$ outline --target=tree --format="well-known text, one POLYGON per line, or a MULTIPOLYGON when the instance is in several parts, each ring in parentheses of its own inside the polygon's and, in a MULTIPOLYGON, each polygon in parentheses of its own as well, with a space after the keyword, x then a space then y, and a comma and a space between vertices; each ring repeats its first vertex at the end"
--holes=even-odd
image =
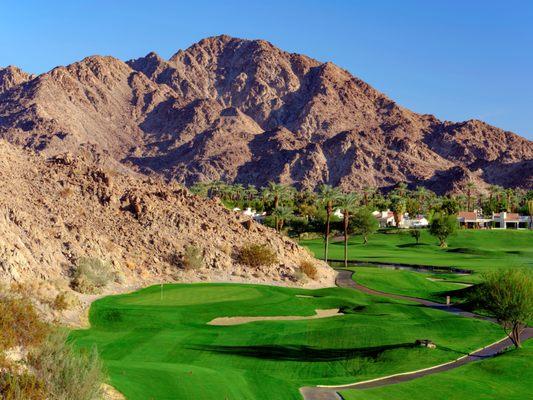
POLYGON ((399 227, 399 225, 402 219, 406 209, 406 202, 404 198, 398 195, 394 195, 391 200, 391 209, 393 212, 396 225, 396 227, 399 227))
POLYGON ((528 323, 533 317, 533 277, 531 272, 520 269, 504 269, 492 272, 486 275, 482 284, 478 285, 474 293, 474 299, 476 303, 495 317, 513 343, 516 348, 521 346, 520 334, 524 330, 528 323))
POLYGON ((407 184, 403 182, 399 182, 395 189, 393 189, 394 194, 402 198, 405 198, 407 194, 408 190, 407 184))
POLYGON ((467 207, 467 211, 473 211, 472 204, 472 198, 473 200, 472 192, 475 188, 476 187, 475 183, 471 182, 467 182, 469 183, 466 183, 466 195, 467 207))
POLYGON ((410 232, 411 237, 412 237, 416 240, 416 244, 419 244, 419 242, 421 235, 421 231, 422 230, 414 228, 416 229, 411 229, 410 232))
POLYGON ((505 196, 507 208, 506 209, 507 212, 513 212, 515 207, 515 203, 516 199, 515 192, 512 188, 509 188, 505 190, 505 196))
POLYGON ((414 194, 415 194, 418 200, 418 207, 419 205, 418 213, 420 214, 424 212, 425 210, 425 205, 426 201, 429 196, 429 192, 425 187, 421 186, 417 186, 414 194))
POLYGON ((527 204, 527 211, 529 215, 529 229, 533 229, 533 200, 528 200, 526 204, 527 204))
POLYGON ((363 202, 365 207, 368 207, 369 205, 370 200, 375 193, 376 192, 376 188, 370 186, 363 188, 363 202))
POLYGON ((431 235, 435 236, 439 240, 440 248, 446 248, 447 246, 446 239, 457 230, 457 219, 455 215, 448 215, 440 213, 434 214, 434 216, 429 226, 429 231, 431 235))
POLYGON ((459 209, 459 205, 457 201, 453 199, 449 198, 444 198, 441 203, 437 210, 443 214, 450 215, 454 215, 458 213, 459 209))
POLYGON ((344 265, 346 269, 348 266, 348 257, 347 253, 348 245, 348 231, 349 225, 350 215, 357 205, 358 203, 358 196, 354 193, 351 193, 340 196, 338 203, 340 208, 343 215, 344 246, 344 265))
POLYGON ((275 208, 272 214, 275 218, 275 223, 276 231, 280 233, 283 228, 283 226, 286 221, 293 216, 293 212, 291 208, 286 206, 280 206, 276 208, 275 208))
MULTIPOLYGON (((263 191, 263 195, 264 199, 268 201, 272 201, 274 210, 278 208, 280 204, 288 197, 290 190, 288 186, 271 182, 269 182, 267 187, 263 191)), ((275 217, 275 226, 277 227, 279 222, 277 217, 275 217)))
POLYGON ((363 208, 355 212, 352 218, 351 224, 354 233, 362 235, 363 239, 363 244, 367 245, 368 241, 368 236, 376 232, 378 228, 378 221, 367 208, 363 208))
POLYGON ((333 211, 333 207, 340 197, 340 194, 338 190, 329 185, 321 185, 319 189, 319 193, 318 200, 321 205, 325 207, 326 213, 326 223, 324 237, 324 257, 326 264, 328 261, 328 252, 330 231, 331 217, 333 211))

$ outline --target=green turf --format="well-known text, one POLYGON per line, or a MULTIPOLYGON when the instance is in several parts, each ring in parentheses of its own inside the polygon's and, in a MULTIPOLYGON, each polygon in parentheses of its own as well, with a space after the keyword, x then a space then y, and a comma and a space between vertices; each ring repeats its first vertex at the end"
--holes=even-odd
MULTIPOLYGON (((533 267, 533 230, 461 230, 448 239, 448 249, 441 249, 434 238, 424 229, 421 239, 421 244, 417 245, 407 232, 396 234, 377 233, 371 236, 368 244, 363 246, 361 238, 357 236, 351 237, 349 241, 348 258, 352 260, 391 263, 422 265, 459 267, 470 269, 481 272, 494 268, 516 266, 533 267)), ((306 246, 319 258, 323 258, 323 241, 320 239, 300 241, 302 245, 306 246)), ((342 240, 330 244, 329 259, 342 259, 344 248, 342 240)))
POLYGON ((450 292, 465 288, 468 285, 454 282, 451 280, 460 281, 463 276, 459 275, 447 274, 443 275, 392 269, 387 268, 365 267, 360 267, 349 268, 354 271, 353 279, 364 286, 383 292, 427 299, 439 302, 445 302, 446 296, 450 292))
POLYGON ((361 390, 348 390, 340 392, 345 400, 424 400, 428 399, 437 400, 456 400, 487 399, 523 400, 531 397, 531 385, 533 381, 533 340, 528 340, 522 349, 509 351, 499 356, 464 366, 457 369, 386 387, 361 390))
POLYGON ((335 288, 310 291, 268 286, 220 284, 182 284, 165 286, 162 301, 159 285, 130 294, 103 298, 93 303, 90 312, 91 329, 72 332, 72 339, 77 346, 84 348, 96 344, 110 374, 110 382, 130 399, 300 399, 298 387, 314 384, 341 384, 434 365, 452 359, 496 340, 502 336, 500 328, 488 322, 463 318, 440 311, 424 308, 415 304, 366 295, 349 289, 335 288), (344 316, 313 320, 256 322, 235 326, 210 326, 205 324, 218 316, 313 315, 315 309, 342 308, 344 316), (434 350, 411 346, 414 341, 420 338, 433 340, 439 347, 434 350), (311 298, 300 298, 298 294, 315 296, 311 298))

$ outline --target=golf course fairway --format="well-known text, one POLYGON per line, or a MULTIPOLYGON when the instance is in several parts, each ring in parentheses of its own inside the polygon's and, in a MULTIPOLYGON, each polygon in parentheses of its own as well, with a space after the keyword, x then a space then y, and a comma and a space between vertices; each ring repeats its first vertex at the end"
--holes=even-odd
POLYGON ((429 398, 433 400, 449 400, 491 399, 520 400, 531 398, 531 382, 533 382, 533 371, 531 367, 531 359, 533 355, 533 339, 523 343, 522 349, 508 351, 496 357, 466 365, 454 370, 449 371, 411 381, 385 387, 360 390, 350 390, 342 391, 341 394, 345 400, 425 400, 429 398))
POLYGON ((493 342, 502 337, 501 327, 485 321, 468 319, 408 302, 367 295, 350 289, 336 288, 315 290, 293 289, 273 286, 204 283, 200 284, 177 284, 151 287, 129 294, 105 297, 94 302, 90 310, 90 329, 73 331, 70 338, 78 348, 89 348, 96 345, 108 371, 110 383, 130 400, 163 399, 266 399, 302 399, 298 390, 300 386, 322 384, 343 384, 431 366, 458 358, 468 352, 493 342), (313 316, 315 310, 339 309, 344 315, 318 319, 259 321, 230 326, 207 325, 215 318, 246 316, 313 316), (429 339, 437 344, 436 350, 414 346, 415 339, 429 339))
MULTIPOLYGON (((439 247, 437 239, 429 234, 427 230, 422 230, 419 244, 411 237, 408 230, 404 230, 397 233, 377 233, 370 236, 368 244, 364 245, 361 237, 357 235, 350 236, 348 246, 348 259, 358 261, 451 267, 470 269, 477 273, 503 267, 533 267, 533 230, 460 230, 448 238, 448 247, 443 249, 439 247)), ((317 258, 324 258, 324 243, 321 238, 311 240, 301 240, 300 244, 309 248, 317 258)), ((329 259, 343 260, 344 251, 344 241, 333 241, 329 247, 329 259)))

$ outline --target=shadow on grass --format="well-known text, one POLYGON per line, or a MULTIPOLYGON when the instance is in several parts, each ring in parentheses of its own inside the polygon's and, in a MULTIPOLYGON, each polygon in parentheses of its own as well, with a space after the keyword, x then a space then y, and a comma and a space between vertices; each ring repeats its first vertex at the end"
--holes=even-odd
POLYGON ((398 344, 371 347, 338 349, 321 348, 299 345, 289 345, 285 346, 275 345, 241 346, 225 346, 205 345, 189 348, 197 350, 217 353, 230 354, 247 357, 263 359, 293 361, 305 362, 334 361, 346 360, 356 358, 369 358, 376 359, 381 356, 384 352, 399 349, 409 349, 417 346, 412 343, 402 343, 398 344))
POLYGON ((401 244, 396 246, 396 247, 401 248, 414 248, 423 246, 427 246, 430 244, 424 243, 407 243, 405 244, 401 244))

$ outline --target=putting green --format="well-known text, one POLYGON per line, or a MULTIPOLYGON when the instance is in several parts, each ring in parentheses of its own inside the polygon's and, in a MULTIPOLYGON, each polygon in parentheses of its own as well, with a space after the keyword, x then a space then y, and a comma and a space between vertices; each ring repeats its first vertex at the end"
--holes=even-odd
POLYGON ((178 284, 164 286, 162 299, 160 286, 150 287, 131 294, 107 297, 94 302, 90 311, 91 328, 72 332, 71 338, 78 347, 85 348, 96 345, 109 372, 110 382, 129 399, 300 399, 299 387, 316 384, 342 384, 425 367, 451 360, 500 338, 502 334, 498 326, 484 321, 467 319, 407 302, 366 295, 349 289, 336 288, 316 290, 306 290, 254 285, 216 284, 178 284), (231 326, 211 326, 206 323, 218 317, 247 316, 312 316, 317 308, 323 310, 339 308, 345 315, 328 318, 288 321, 263 321, 231 326), (416 339, 431 339, 439 346, 434 350, 412 346, 416 339))
POLYGON ((531 397, 531 382, 533 382, 533 370, 531 361, 533 357, 533 340, 529 340, 524 345, 522 349, 510 351, 496 357, 463 366, 457 369, 386 387, 360 390, 348 390, 340 392, 345 400, 424 400, 430 398, 434 400, 490 399, 523 400, 531 397))
MULTIPOLYGON (((474 270, 478 272, 486 271, 494 268, 515 266, 524 267, 533 267, 533 230, 460 230, 448 239, 448 249, 441 249, 436 240, 424 229, 418 246, 407 231, 394 234, 379 233, 372 235, 367 245, 362 245, 362 239, 358 236, 354 236, 349 239, 348 257, 350 260, 421 265, 461 267, 474 270)), ((300 241, 299 243, 309 248, 318 258, 323 258, 324 245, 321 239, 300 241)), ((334 242, 330 245, 329 254, 329 259, 343 259, 344 242, 334 242)))

